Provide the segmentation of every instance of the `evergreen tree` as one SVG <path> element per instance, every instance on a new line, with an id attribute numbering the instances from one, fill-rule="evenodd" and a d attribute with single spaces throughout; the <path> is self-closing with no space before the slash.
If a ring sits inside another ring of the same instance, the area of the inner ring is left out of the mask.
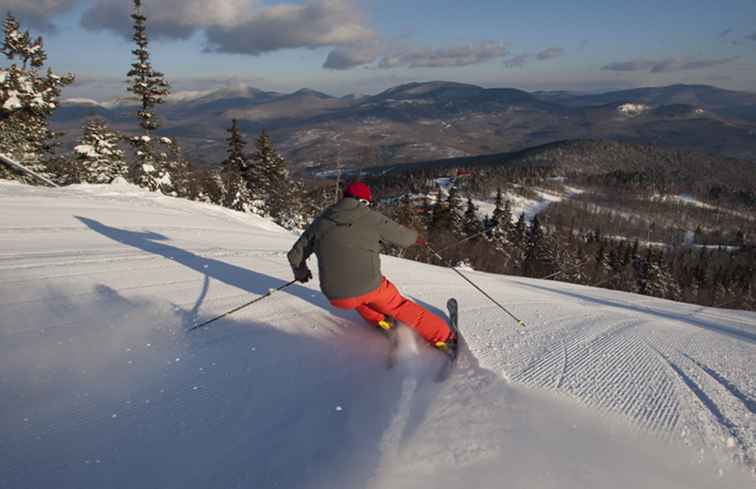
<path id="1" fill-rule="evenodd" d="M 243 175 L 246 173 L 249 167 L 248 157 L 245 152 L 246 142 L 243 137 L 239 128 L 237 119 L 233 119 L 231 128 L 227 129 L 229 135 L 226 140 L 227 144 L 227 158 L 222 162 L 222 166 Z"/>
<path id="2" fill-rule="evenodd" d="M 452 234 L 457 237 L 463 235 L 462 203 L 458 192 L 456 186 L 451 185 L 448 192 L 447 204 L 449 223 L 449 229 Z"/>
<path id="3" fill-rule="evenodd" d="M 246 174 L 246 179 L 253 201 L 253 209 L 257 212 L 271 217 L 280 225 L 287 228 L 295 228 L 301 220 L 301 211 L 303 207 L 299 200 L 303 192 L 301 183 L 297 182 L 290 178 L 287 164 L 285 160 L 274 148 L 267 133 L 264 129 L 256 142 L 256 147 Z"/>
<path id="4" fill-rule="evenodd" d="M 560 257 L 561 251 L 557 241 L 551 236 L 547 235 L 540 223 L 538 216 L 534 216 L 527 237 L 527 243 L 525 256 L 522 265 L 523 275 L 533 277 L 540 277 L 553 276 L 560 271 Z"/>
<path id="5" fill-rule="evenodd" d="M 593 271 L 591 279 L 591 284 L 596 285 L 603 285 L 604 278 L 609 270 L 608 258 L 606 250 L 606 243 L 603 239 L 598 242 L 598 247 L 595 254 Z M 595 242 L 593 240 L 595 236 L 595 232 L 589 235 L 589 242 Z"/>
<path id="6" fill-rule="evenodd" d="M 165 185 L 160 187 L 160 191 L 166 194 L 179 197 L 190 198 L 193 193 L 193 185 L 191 181 L 195 177 L 191 162 L 185 157 L 182 149 L 176 139 L 161 138 L 160 143 L 168 146 L 167 151 L 161 154 L 163 168 L 169 177 L 170 185 Z"/>
<path id="7" fill-rule="evenodd" d="M 396 208 L 393 214 L 393 217 L 395 221 L 407 227 L 418 230 L 423 229 L 423 224 L 421 218 L 419 217 L 417 208 L 413 204 L 409 194 L 405 194 L 401 197 L 399 205 Z"/>
<path id="8" fill-rule="evenodd" d="M 499 187 L 495 201 L 495 207 L 490 220 L 485 227 L 490 228 L 488 234 L 494 247 L 501 251 L 506 251 L 507 248 L 511 246 L 511 236 L 514 232 L 514 228 L 511 221 L 511 202 L 508 200 L 504 201 L 501 190 Z"/>
<path id="9" fill-rule="evenodd" d="M 131 142 L 135 150 L 137 162 L 134 174 L 134 178 L 137 184 L 154 191 L 167 187 L 172 187 L 167 170 L 163 168 L 161 155 L 152 136 L 153 132 L 161 126 L 153 111 L 156 106 L 162 103 L 169 92 L 170 88 L 162 73 L 154 70 L 150 61 L 149 44 L 146 28 L 146 17 L 142 14 L 141 0 L 134 0 L 134 9 L 131 17 L 134 22 L 134 34 L 132 38 L 137 46 L 132 52 L 136 59 L 132 64 L 127 76 L 129 80 L 127 90 L 131 92 L 139 99 L 140 109 L 137 113 L 140 126 L 143 130 L 143 135 L 131 138 Z"/>
<path id="10" fill-rule="evenodd" d="M 270 170 L 278 156 L 265 130 L 262 130 L 260 135 L 255 142 L 255 150 L 250 159 L 244 176 L 252 199 L 251 205 L 254 212 L 260 215 L 270 215 L 268 200 L 268 196 L 272 186 L 269 176 Z"/>
<path id="11" fill-rule="evenodd" d="M 484 229 L 480 219 L 478 216 L 478 209 L 470 197 L 468 197 L 466 210 L 463 217 L 463 234 L 467 237 L 478 235 Z"/>
<path id="12" fill-rule="evenodd" d="M 33 41 L 28 31 L 21 32 L 20 23 L 9 13 L 4 22 L 3 54 L 11 61 L 18 60 L 20 64 L 13 63 L 9 68 L 0 68 L 0 150 L 18 161 L 31 170 L 48 177 L 53 177 L 48 170 L 46 160 L 52 153 L 53 140 L 56 135 L 49 129 L 48 120 L 57 107 L 62 88 L 73 82 L 73 75 L 58 76 L 49 67 L 44 76 L 41 71 L 47 57 L 41 37 Z M 0 178 L 14 178 L 25 181 L 36 182 L 33 178 L 8 169 L 0 163 Z"/>
<path id="13" fill-rule="evenodd" d="M 511 226 L 512 213 L 511 206 L 511 202 L 508 200 L 504 201 L 500 186 L 497 190 L 495 202 L 495 208 L 492 215 L 492 220 L 498 224 L 499 229 L 501 232 L 508 233 Z"/>
<path id="14" fill-rule="evenodd" d="M 512 244 L 510 256 L 511 256 L 511 269 L 513 273 L 521 273 L 527 251 L 528 243 L 528 228 L 524 213 L 521 213 L 512 231 L 510 240 Z"/>
<path id="15" fill-rule="evenodd" d="M 120 148 L 121 136 L 109 129 L 104 121 L 97 119 L 90 119 L 85 125 L 83 135 L 78 145 L 74 148 L 76 164 L 71 166 L 72 170 L 71 175 L 67 178 L 70 182 L 95 183 L 110 183 L 117 177 L 125 177 L 128 172 L 128 166 L 124 159 L 124 151 Z"/>
<path id="16" fill-rule="evenodd" d="M 245 178 L 245 175 L 249 167 L 247 156 L 244 151 L 246 144 L 242 136 L 238 126 L 237 120 L 233 119 L 231 128 L 226 131 L 229 133 L 227 140 L 227 157 L 222 163 L 221 176 L 223 197 L 222 198 L 222 205 L 240 211 L 248 211 L 251 205 L 252 197 Z"/>

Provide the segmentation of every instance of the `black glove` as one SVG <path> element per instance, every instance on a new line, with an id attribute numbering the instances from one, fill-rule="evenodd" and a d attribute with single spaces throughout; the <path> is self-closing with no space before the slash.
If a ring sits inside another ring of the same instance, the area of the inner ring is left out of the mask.
<path id="1" fill-rule="evenodd" d="M 302 265 L 302 266 L 298 268 L 293 270 L 295 278 L 298 282 L 305 283 L 309 281 L 312 277 L 312 273 L 306 265 Z"/>

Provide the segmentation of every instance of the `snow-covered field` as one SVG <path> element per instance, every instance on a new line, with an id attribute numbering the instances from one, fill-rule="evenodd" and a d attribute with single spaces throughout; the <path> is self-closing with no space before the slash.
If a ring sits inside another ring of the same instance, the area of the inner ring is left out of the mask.
<path id="1" fill-rule="evenodd" d="M 539 190 L 533 192 L 539 197 L 536 199 L 528 198 L 512 192 L 503 192 L 503 198 L 510 201 L 511 207 L 512 221 L 516 222 L 523 213 L 527 222 L 531 222 L 536 215 L 542 212 L 550 205 L 555 202 L 561 202 L 564 198 L 568 198 L 582 192 L 582 190 L 570 187 L 565 187 L 567 193 L 563 194 Z M 479 214 L 482 216 L 491 216 L 495 208 L 494 198 L 485 201 L 479 200 L 474 200 L 474 204 L 478 207 Z"/>
<path id="2" fill-rule="evenodd" d="M 207 205 L 147 193 L 129 186 L 80 186 L 54 190 L 0 182 L 0 488 L 460 488 L 742 488 L 755 486 L 756 432 L 756 314 L 700 307 L 588 287 L 471 272 L 470 276 L 528 323 L 518 332 L 510 319 L 447 269 L 385 258 L 384 271 L 405 293 L 432 308 L 442 309 L 448 296 L 458 296 L 467 344 L 452 375 L 442 384 L 434 380 L 443 358 L 401 329 L 400 362 L 393 370 L 386 370 L 388 341 L 349 312 L 333 310 L 319 293 L 317 282 L 294 286 L 205 329 L 187 333 L 190 326 L 266 292 L 292 278 L 284 255 L 296 237 L 264 220 Z"/>

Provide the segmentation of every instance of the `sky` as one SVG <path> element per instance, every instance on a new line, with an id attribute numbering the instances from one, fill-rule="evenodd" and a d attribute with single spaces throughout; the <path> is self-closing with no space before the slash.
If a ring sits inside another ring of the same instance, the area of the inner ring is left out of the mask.
<path id="1" fill-rule="evenodd" d="M 375 93 L 399 84 L 417 81 L 448 80 L 490 87 L 512 87 L 527 90 L 596 91 L 684 83 L 707 84 L 729 89 L 756 91 L 756 3 L 751 0 L 635 0 L 631 3 L 624 0 L 516 0 L 305 0 L 143 0 L 154 68 L 164 73 L 175 91 L 212 89 L 241 84 L 288 93 L 305 87 L 336 95 Z M 124 81 L 132 59 L 132 3 L 127 0 L 0 0 L 0 9 L 13 13 L 32 34 L 44 36 L 49 65 L 57 72 L 70 72 L 78 76 L 75 85 L 66 89 L 64 96 L 102 99 L 126 95 Z"/>

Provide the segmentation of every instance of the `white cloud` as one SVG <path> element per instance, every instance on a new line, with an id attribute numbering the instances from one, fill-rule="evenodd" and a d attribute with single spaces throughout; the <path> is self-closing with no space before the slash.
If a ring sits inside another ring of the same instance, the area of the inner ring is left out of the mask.
<path id="1" fill-rule="evenodd" d="M 380 49 L 377 43 L 369 43 L 338 47 L 331 51 L 323 64 L 323 68 L 335 70 L 343 70 L 369 64 L 375 61 L 379 54 Z"/>
<path id="2" fill-rule="evenodd" d="M 261 0 L 161 0 L 144 3 L 143 10 L 147 18 L 149 36 L 156 38 L 186 39 L 198 31 L 205 31 L 209 51 L 256 55 L 281 49 L 294 48 L 309 48 L 344 45 L 373 39 L 375 35 L 352 0 L 307 0 L 302 4 L 282 3 L 266 7 Z M 82 18 L 82 25 L 89 30 L 110 30 L 130 39 L 132 31 L 130 15 L 131 11 L 131 2 L 123 0 L 100 0 L 85 12 Z"/>
<path id="3" fill-rule="evenodd" d="M 669 58 L 662 60 L 640 59 L 621 62 L 615 62 L 604 66 L 601 70 L 610 71 L 630 72 L 641 71 L 646 71 L 652 73 L 666 73 L 695 70 L 728 64 L 740 58 L 738 57 L 729 57 L 725 58 L 700 59 L 684 58 Z"/>
<path id="4" fill-rule="evenodd" d="M 71 9 L 77 0 L 0 0 L 0 12 L 4 13 L 9 12 L 17 18 L 22 24 L 22 28 L 31 27 L 46 31 L 54 30 L 55 26 L 50 22 L 50 18 L 67 11 Z"/>
<path id="5" fill-rule="evenodd" d="M 417 68 L 459 67 L 479 64 L 506 56 L 508 52 L 503 43 L 493 42 L 484 42 L 476 45 L 472 44 L 446 48 L 419 48 L 415 47 L 405 48 L 394 53 L 384 55 L 377 66 L 384 69 L 400 67 Z"/>
<path id="6" fill-rule="evenodd" d="M 158 38 L 184 39 L 192 35 L 195 31 L 211 26 L 235 26 L 251 18 L 261 8 L 259 0 L 149 0 L 142 3 L 142 10 L 147 18 L 149 36 Z M 132 34 L 132 22 L 130 17 L 134 4 L 128 0 L 98 0 L 95 4 L 84 12 L 81 21 L 82 26 L 89 30 L 109 30 L 130 39 Z"/>
<path id="7" fill-rule="evenodd" d="M 505 60 L 505 65 L 508 67 L 522 67 L 534 60 L 539 61 L 544 61 L 564 56 L 566 52 L 563 48 L 551 47 L 536 53 L 522 54 Z"/>
<path id="8" fill-rule="evenodd" d="M 331 46 L 340 46 L 363 43 L 373 40 L 376 36 L 371 27 L 366 24 L 358 8 L 349 0 L 312 0 L 300 5 L 279 5 L 267 8 L 245 22 L 232 27 L 218 26 L 207 28 L 207 35 L 210 51 L 256 55 L 281 49 L 296 48 L 313 48 Z"/>

